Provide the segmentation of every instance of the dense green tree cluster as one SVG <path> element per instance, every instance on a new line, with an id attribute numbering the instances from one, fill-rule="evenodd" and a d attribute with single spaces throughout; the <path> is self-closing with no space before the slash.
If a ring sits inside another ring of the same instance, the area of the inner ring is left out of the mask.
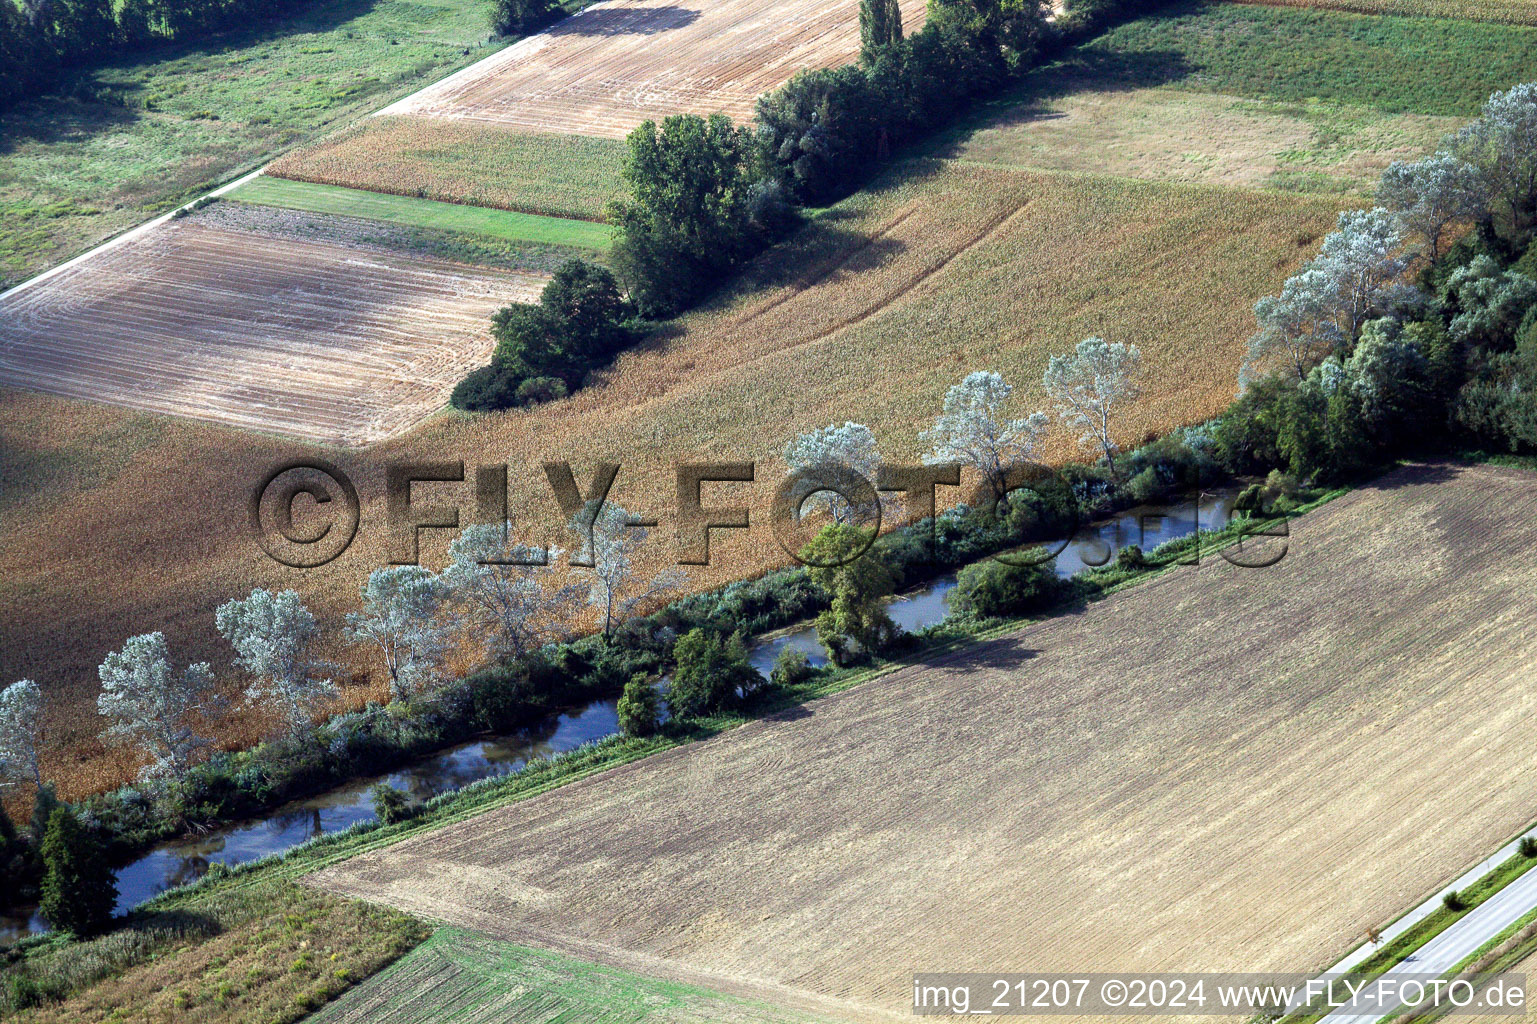
<path id="1" fill-rule="evenodd" d="M 661 727 L 661 697 L 656 685 L 647 674 L 639 673 L 631 677 L 619 699 L 616 707 L 619 729 L 625 736 L 642 737 L 652 735 Z"/>
<path id="2" fill-rule="evenodd" d="M 1012 76 L 1033 67 L 1048 41 L 1047 5 L 1030 0 L 930 0 L 928 20 L 922 31 L 906 39 L 900 36 L 900 21 L 861 12 L 866 43 L 860 65 L 803 71 L 782 87 L 759 98 L 756 114 L 759 140 L 769 167 L 795 202 L 822 203 L 854 187 L 873 162 L 945 121 L 969 99 L 995 90 Z M 878 30 L 886 37 L 877 42 L 869 38 Z"/>
<path id="3" fill-rule="evenodd" d="M 455 407 L 468 410 L 499 409 L 536 403 L 562 397 L 580 385 L 590 371 L 606 364 L 632 340 L 632 306 L 621 294 L 612 273 L 603 268 L 577 259 L 560 267 L 542 291 L 539 303 L 514 303 L 498 311 L 492 318 L 492 333 L 496 343 L 492 364 L 472 373 L 456 387 L 450 400 Z"/>
<path id="4" fill-rule="evenodd" d="M 860 0 L 861 57 L 867 61 L 873 60 L 883 51 L 901 41 L 903 34 L 902 18 L 898 0 Z"/>
<path id="5" fill-rule="evenodd" d="M 1043 609 L 1056 600 L 1061 590 L 1052 558 L 1039 548 L 1006 556 L 1007 560 L 990 558 L 963 567 L 959 572 L 951 606 L 958 613 L 979 618 L 1018 616 Z"/>
<path id="6" fill-rule="evenodd" d="M 556 18 L 562 12 L 557 0 L 496 0 L 492 15 L 493 26 L 498 33 L 505 35 L 525 35 L 537 30 Z"/>
<path id="7" fill-rule="evenodd" d="M 660 123 L 646 122 L 631 134 L 624 174 L 631 195 L 610 210 L 620 232 L 615 252 L 616 271 L 644 316 L 668 317 L 696 302 L 741 263 L 795 222 L 794 206 L 826 202 L 854 187 L 876 161 L 952 116 L 970 98 L 993 91 L 1010 78 L 1034 66 L 1051 37 L 1046 5 L 1035 0 L 931 0 L 927 25 L 914 36 L 904 38 L 896 0 L 863 0 L 860 12 L 863 60 L 859 64 L 805 71 L 758 100 L 754 131 L 734 125 L 725 117 L 673 116 Z"/>
<path id="8" fill-rule="evenodd" d="M 882 550 L 875 547 L 871 530 L 849 523 L 834 523 L 825 527 L 800 553 L 810 580 L 827 594 L 830 606 L 817 617 L 815 625 L 818 637 L 836 664 L 847 664 L 867 658 L 891 643 L 899 632 L 886 610 L 886 598 L 895 590 L 901 578 Z"/>
<path id="9" fill-rule="evenodd" d="M 1215 429 L 1216 445 L 1228 470 L 1255 473 L 1281 467 L 1301 478 L 1331 484 L 1357 477 L 1393 458 L 1442 443 L 1526 452 L 1537 451 L 1537 228 L 1537 85 L 1525 84 L 1491 97 L 1481 117 L 1446 139 L 1439 152 L 1416 162 L 1394 164 L 1383 176 L 1378 209 L 1344 214 L 1314 261 L 1287 282 L 1280 296 L 1263 299 L 1255 306 L 1261 324 L 1250 351 L 1282 365 L 1270 375 L 1251 380 Z M 1441 236 L 1459 224 L 1465 230 L 1455 244 L 1443 249 Z"/>
<path id="10" fill-rule="evenodd" d="M 100 842 L 86 830 L 70 808 L 60 807 L 51 812 L 41 846 L 44 875 L 41 890 L 40 912 L 52 927 L 80 935 L 91 935 L 103 930 L 111 920 L 117 899 L 116 884 Z"/>
<path id="11" fill-rule="evenodd" d="M 683 717 L 695 716 L 729 708 L 750 697 L 762 687 L 764 679 L 748 661 L 744 643 L 737 633 L 725 635 L 696 628 L 678 638 L 674 646 L 675 670 L 667 696 L 668 705 L 673 714 Z"/>
<path id="12" fill-rule="evenodd" d="M 642 315 L 665 317 L 693 303 L 782 227 L 784 212 L 773 183 L 763 178 L 760 154 L 751 133 L 720 114 L 704 118 L 694 115 L 670 115 L 659 125 L 647 120 L 630 134 L 623 172 L 630 197 L 611 206 L 610 219 L 621 229 L 614 251 L 614 264 Z"/>

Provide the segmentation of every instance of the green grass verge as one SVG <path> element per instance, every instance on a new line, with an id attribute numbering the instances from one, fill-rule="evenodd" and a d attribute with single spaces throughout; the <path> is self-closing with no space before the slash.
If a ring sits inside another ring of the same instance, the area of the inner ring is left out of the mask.
<path id="1" fill-rule="evenodd" d="M 369 219 L 404 226 L 454 231 L 501 240 L 606 250 L 611 244 L 614 229 L 604 224 L 406 197 L 313 183 L 261 176 L 224 195 L 226 199 L 266 206 Z"/>
<path id="2" fill-rule="evenodd" d="M 475 1021 L 516 1021 L 520 1024 L 553 1024 L 577 1021 L 590 1024 L 706 1024 L 806 1022 L 813 1018 L 761 1002 L 597 965 L 557 953 L 524 947 L 445 926 L 418 948 L 310 1018 L 313 1024 L 457 1024 Z"/>
<path id="3" fill-rule="evenodd" d="M 1209 91 L 1296 102 L 1323 100 L 1370 106 L 1388 112 L 1473 116 L 1492 92 L 1532 79 L 1537 71 L 1537 28 L 1432 18 L 1361 15 L 1329 11 L 1196 1 L 1174 5 L 1110 30 L 1074 53 L 1086 72 L 1134 86 L 1172 84 Z"/>

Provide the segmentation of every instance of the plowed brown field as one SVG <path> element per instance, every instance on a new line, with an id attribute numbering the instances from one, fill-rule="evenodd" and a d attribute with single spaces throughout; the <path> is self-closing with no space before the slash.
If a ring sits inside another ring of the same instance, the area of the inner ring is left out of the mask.
<path id="1" fill-rule="evenodd" d="M 312 876 L 313 884 L 512 939 L 663 975 L 700 973 L 841 999 L 855 1012 L 908 1010 L 913 971 L 1313 970 L 1530 822 L 1537 797 L 1530 724 L 1537 705 L 1537 603 L 1537 475 L 1494 467 L 1406 467 L 1295 522 L 1287 556 L 1274 568 L 1241 570 L 1213 558 L 1091 606 L 801 708 L 349 860 Z"/>
<path id="2" fill-rule="evenodd" d="M 856 57 L 860 49 L 857 0 L 789 0 L 775 4 L 757 0 L 609 0 L 593 6 L 379 112 L 386 115 L 413 114 L 487 121 L 537 131 L 622 137 L 643 121 L 680 113 L 725 113 L 739 121 L 750 121 L 756 96 L 780 85 L 802 69 L 843 65 Z M 925 0 L 901 0 L 904 27 L 910 32 L 922 27 Z"/>
<path id="3" fill-rule="evenodd" d="M 438 261 L 171 222 L 0 301 L 0 384 L 343 444 L 363 444 L 387 437 L 440 407 L 454 384 L 470 369 L 485 362 L 492 348 L 487 317 L 502 304 L 535 296 L 546 278 L 530 273 L 499 272 Z"/>

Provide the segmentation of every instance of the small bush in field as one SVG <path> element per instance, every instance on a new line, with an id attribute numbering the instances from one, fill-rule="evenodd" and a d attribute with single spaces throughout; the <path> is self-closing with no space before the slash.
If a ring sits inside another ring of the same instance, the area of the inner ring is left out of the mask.
<path id="1" fill-rule="evenodd" d="M 380 821 L 386 824 L 393 824 L 408 819 L 412 814 L 408 795 L 401 790 L 384 782 L 379 782 L 370 791 L 375 811 Z"/>
<path id="2" fill-rule="evenodd" d="M 805 652 L 793 647 L 785 647 L 776 658 L 771 671 L 770 679 L 773 685 L 779 687 L 793 686 L 805 681 L 816 673 Z"/>
<path id="3" fill-rule="evenodd" d="M 1058 590 L 1058 581 L 1051 563 L 1038 548 L 1008 556 L 1014 562 L 1034 564 L 1007 564 L 992 558 L 967 566 L 959 572 L 956 587 L 950 604 L 958 613 L 976 618 L 1006 617 L 1025 614 L 1043 608 L 1053 600 Z"/>
<path id="4" fill-rule="evenodd" d="M 654 734 L 660 726 L 661 698 L 656 685 L 646 674 L 636 674 L 630 678 L 617 705 L 618 724 L 623 735 L 631 737 L 642 737 Z"/>

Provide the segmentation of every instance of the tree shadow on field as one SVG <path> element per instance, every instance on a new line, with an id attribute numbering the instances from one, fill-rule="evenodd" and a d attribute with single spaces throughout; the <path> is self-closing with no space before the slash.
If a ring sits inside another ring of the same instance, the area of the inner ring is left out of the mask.
<path id="1" fill-rule="evenodd" d="M 1050 102 L 1083 93 L 1116 93 L 1166 85 L 1192 78 L 1199 71 L 1183 54 L 1174 50 L 1125 52 L 1084 47 L 1069 52 L 1064 58 L 1027 76 L 1019 85 L 980 105 L 972 116 L 963 118 L 939 136 L 931 152 L 952 158 L 959 144 L 979 129 L 1009 129 L 1064 116 L 1049 107 Z"/>
<path id="2" fill-rule="evenodd" d="M 129 930 L 163 936 L 173 936 L 179 939 L 208 939 L 223 933 L 225 927 L 214 917 L 203 913 L 181 910 L 172 910 L 146 913 L 134 912 L 130 917 Z"/>
<path id="3" fill-rule="evenodd" d="M 812 219 L 789 238 L 748 263 L 739 281 L 722 300 L 728 300 L 767 290 L 789 287 L 798 292 L 820 286 L 841 286 L 858 275 L 881 268 L 898 258 L 908 248 L 904 241 L 879 232 L 875 234 L 847 226 L 845 222 L 862 220 L 860 211 L 834 207 Z"/>
<path id="4" fill-rule="evenodd" d="M 0 115 L 0 155 L 11 153 L 25 143 L 50 146 L 84 141 L 92 136 L 126 130 L 140 119 L 140 113 L 132 109 L 64 96 L 46 96 L 20 102 Z"/>
<path id="5" fill-rule="evenodd" d="M 550 35 L 582 35 L 605 36 L 658 34 L 688 26 L 700 18 L 699 12 L 678 6 L 661 6 L 657 7 L 590 9 L 562 21 L 546 31 Z"/>
<path id="6" fill-rule="evenodd" d="M 775 724 L 804 720 L 814 716 L 814 712 L 806 703 L 797 703 L 763 716 L 762 721 Z"/>
<path id="7" fill-rule="evenodd" d="M 984 672 L 1006 671 L 1018 668 L 1041 653 L 1038 649 L 1027 646 L 1019 637 L 1006 637 L 992 641 L 966 647 L 945 659 L 941 664 L 944 670 L 961 674 Z"/>
<path id="8" fill-rule="evenodd" d="M 1453 482 L 1461 473 L 1462 467 L 1456 464 L 1444 462 L 1406 465 L 1399 467 L 1362 485 L 1362 489 L 1381 491 L 1391 491 L 1410 487 Z"/>

